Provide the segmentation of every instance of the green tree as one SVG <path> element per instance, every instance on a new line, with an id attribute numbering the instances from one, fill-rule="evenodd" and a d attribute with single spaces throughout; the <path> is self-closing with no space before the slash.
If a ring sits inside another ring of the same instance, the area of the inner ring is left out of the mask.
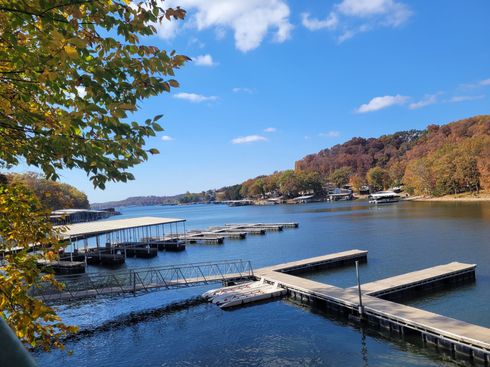
<path id="1" fill-rule="evenodd" d="M 458 181 L 465 191 L 468 190 L 471 192 L 475 191 L 478 195 L 480 186 L 480 173 L 478 167 L 476 158 L 464 153 L 458 157 L 455 162 L 456 167 L 455 172 L 456 180 Z"/>
<path id="2" fill-rule="evenodd" d="M 146 160 L 149 154 L 159 153 L 156 149 L 145 147 L 145 140 L 163 129 L 157 123 L 161 115 L 139 122 L 130 118 L 144 100 L 178 86 L 173 73 L 189 59 L 182 55 L 162 50 L 143 41 L 144 37 L 155 35 L 157 22 L 181 20 L 185 14 L 183 9 L 162 8 L 159 0 L 134 1 L 124 0 L 95 1 L 57 0 L 0 0 L 0 168 L 11 168 L 21 161 L 40 168 L 48 179 L 57 179 L 59 169 L 79 168 L 86 172 L 95 187 L 104 188 L 107 181 L 126 181 L 134 178 L 128 169 Z M 50 281 L 36 270 L 36 256 L 26 256 L 29 244 L 47 241 L 56 247 L 56 242 L 46 215 L 34 197 L 22 188 L 4 185 L 0 193 L 0 227 L 1 249 L 19 245 L 25 250 L 8 256 L 6 261 L 0 268 L 0 312 L 21 340 L 32 345 L 39 343 L 47 349 L 51 345 L 60 346 L 59 337 L 72 330 L 59 321 L 54 311 L 30 296 L 28 291 L 42 281 Z M 44 257 L 52 253 L 43 247 Z"/>
<path id="3" fill-rule="evenodd" d="M 265 195 L 266 191 L 266 182 L 264 177 L 260 177 L 255 179 L 249 190 L 249 195 L 255 197 L 261 197 Z"/>
<path id="4" fill-rule="evenodd" d="M 379 191 L 384 189 L 388 187 L 390 182 L 390 179 L 388 171 L 380 167 L 372 167 L 367 173 L 366 177 L 367 181 L 371 188 L 375 191 Z"/>
<path id="5" fill-rule="evenodd" d="M 281 193 L 284 197 L 289 198 L 297 196 L 301 188 L 301 181 L 295 171 L 291 170 L 283 171 L 279 180 L 279 189 Z"/>
<path id="6" fill-rule="evenodd" d="M 455 158 L 453 154 L 444 154 L 432 163 L 432 171 L 434 179 L 434 187 L 431 193 L 436 196 L 440 196 L 450 194 L 456 194 L 461 190 L 461 186 L 457 179 L 456 173 L 456 169 Z"/>
<path id="7" fill-rule="evenodd" d="M 407 187 L 409 192 L 421 195 L 433 195 L 434 189 L 434 184 L 433 175 L 430 163 L 427 158 L 423 158 L 410 161 L 407 165 L 403 181 Z"/>
<path id="8" fill-rule="evenodd" d="M 323 190 L 321 177 L 319 173 L 315 172 L 298 172 L 297 174 L 299 175 L 300 181 L 300 191 L 312 191 L 316 194 L 320 194 Z"/>
<path id="9" fill-rule="evenodd" d="M 336 187 L 341 187 L 345 185 L 349 182 L 349 179 L 352 174 L 352 168 L 347 166 L 346 166 L 335 170 L 328 178 Z"/>
<path id="10" fill-rule="evenodd" d="M 392 186 L 400 186 L 403 182 L 403 177 L 405 173 L 406 163 L 407 162 L 398 161 L 394 161 L 390 166 L 388 170 Z"/>
<path id="11" fill-rule="evenodd" d="M 359 191 L 361 187 L 362 186 L 366 185 L 366 181 L 365 177 L 361 177 L 360 175 L 354 175 L 350 177 L 349 183 L 355 191 L 359 192 Z"/>

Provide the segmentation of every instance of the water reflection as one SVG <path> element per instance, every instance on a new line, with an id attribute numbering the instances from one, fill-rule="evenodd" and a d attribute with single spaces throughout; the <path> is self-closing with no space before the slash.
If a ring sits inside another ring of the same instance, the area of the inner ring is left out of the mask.
<path id="1" fill-rule="evenodd" d="M 362 366 L 367 367 L 369 366 L 368 359 L 368 352 L 366 340 L 366 335 L 364 327 L 362 327 L 360 328 L 361 336 L 361 350 L 362 362 L 363 360 Z"/>

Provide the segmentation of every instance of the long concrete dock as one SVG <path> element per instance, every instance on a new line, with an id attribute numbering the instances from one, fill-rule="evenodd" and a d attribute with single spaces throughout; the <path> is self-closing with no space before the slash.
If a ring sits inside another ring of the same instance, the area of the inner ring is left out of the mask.
<path id="1" fill-rule="evenodd" d="M 290 273 L 309 271 L 323 265 L 327 267 L 344 265 L 359 258 L 367 257 L 367 251 L 353 250 L 259 269 L 255 271 L 256 279 L 262 279 L 266 282 L 277 285 L 287 290 L 288 295 L 302 302 L 314 304 L 319 307 L 335 311 L 354 318 L 360 322 L 367 322 L 380 328 L 388 330 L 396 335 L 414 335 L 420 337 L 424 344 L 436 347 L 449 353 L 455 358 L 464 358 L 488 365 L 490 361 L 490 329 L 423 310 L 379 298 L 411 289 L 419 289 L 443 282 L 454 282 L 464 280 L 475 280 L 475 265 L 455 262 L 381 280 L 362 285 L 362 307 L 360 307 L 359 295 L 357 287 L 345 289 L 292 275 Z"/>

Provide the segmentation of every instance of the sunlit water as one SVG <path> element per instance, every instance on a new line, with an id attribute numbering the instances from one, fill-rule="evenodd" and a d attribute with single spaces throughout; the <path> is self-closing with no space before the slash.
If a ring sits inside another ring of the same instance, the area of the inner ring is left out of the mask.
<path id="1" fill-rule="evenodd" d="M 161 291 L 135 297 L 117 297 L 85 301 L 63 307 L 61 311 L 67 321 L 89 331 L 81 337 L 67 342 L 67 349 L 74 352 L 70 357 L 63 352 L 34 353 L 41 366 L 165 366 L 211 365 L 275 366 L 298 365 L 353 366 L 434 366 L 457 365 L 441 355 L 422 348 L 416 344 L 392 340 L 373 330 L 361 330 L 333 317 L 285 300 L 261 304 L 226 312 L 213 305 L 199 303 L 166 311 L 164 306 L 197 296 L 210 287 L 200 287 L 170 291 Z M 123 209 L 123 218 L 143 215 L 186 218 L 188 229 L 240 222 L 300 222 L 300 228 L 270 233 L 264 236 L 248 236 L 246 240 L 226 240 L 224 245 L 189 245 L 183 253 L 161 253 L 154 259 L 128 259 L 125 268 L 241 258 L 252 261 L 254 268 L 293 260 L 356 248 L 369 250 L 368 263 L 361 266 L 361 279 L 365 282 L 454 261 L 477 264 L 477 282 L 406 301 L 410 305 L 485 326 L 490 328 L 490 250 L 490 203 L 401 203 L 376 207 L 360 202 L 342 202 L 290 206 L 234 207 L 211 205 L 131 208 Z M 332 271 L 308 274 L 308 278 L 344 287 L 355 285 L 355 274 L 352 266 Z M 147 310 L 162 310 L 147 317 L 133 319 Z"/>

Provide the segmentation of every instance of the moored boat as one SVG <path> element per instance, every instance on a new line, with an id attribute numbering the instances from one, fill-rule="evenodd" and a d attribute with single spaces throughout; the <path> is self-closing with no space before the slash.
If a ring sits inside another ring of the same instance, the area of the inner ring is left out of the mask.
<path id="1" fill-rule="evenodd" d="M 392 191 L 383 191 L 375 193 L 369 195 L 368 200 L 369 198 L 369 203 L 376 204 L 391 203 L 398 202 L 400 198 L 400 196 L 396 193 Z"/>

